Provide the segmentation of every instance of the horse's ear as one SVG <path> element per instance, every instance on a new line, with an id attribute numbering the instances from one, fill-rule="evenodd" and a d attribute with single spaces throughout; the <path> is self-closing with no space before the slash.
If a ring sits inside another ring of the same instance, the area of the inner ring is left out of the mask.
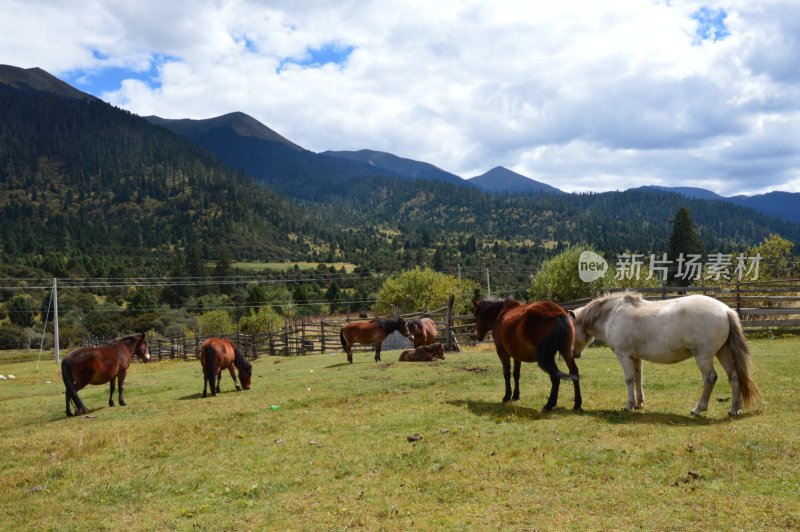
<path id="1" fill-rule="evenodd" d="M 574 321 L 576 318 L 576 316 L 573 310 L 567 310 L 568 313 Z"/>
<path id="2" fill-rule="evenodd" d="M 480 301 L 478 299 L 474 299 L 472 302 L 476 309 L 477 307 L 478 309 Z"/>

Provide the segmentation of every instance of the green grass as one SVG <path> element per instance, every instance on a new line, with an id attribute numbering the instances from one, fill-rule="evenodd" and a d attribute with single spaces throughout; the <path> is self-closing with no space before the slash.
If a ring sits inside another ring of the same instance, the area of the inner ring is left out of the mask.
<path id="1" fill-rule="evenodd" d="M 702 391 L 699 373 L 692 361 L 670 366 L 644 364 L 645 411 L 621 412 L 626 396 L 621 367 L 607 348 L 590 349 L 580 361 L 585 412 L 572 412 L 572 386 L 563 384 L 558 409 L 542 413 L 550 382 L 534 365 L 523 366 L 521 402 L 502 406 L 502 375 L 495 354 L 487 349 L 449 355 L 444 362 L 429 364 L 397 363 L 398 352 L 383 353 L 384 364 L 374 364 L 371 354 L 356 354 L 356 364 L 347 365 L 343 354 L 256 360 L 252 390 L 236 394 L 228 375 L 223 378 L 223 394 L 202 400 L 200 363 L 177 361 L 133 365 L 126 384 L 127 407 L 107 408 L 107 386 L 93 386 L 80 392 L 91 417 L 66 418 L 60 373 L 54 363 L 0 363 L 0 374 L 16 374 L 16 381 L 0 381 L 0 522 L 16 529 L 317 529 L 359 527 L 370 529 L 499 529 L 755 529 L 800 527 L 800 417 L 798 339 L 753 340 L 751 344 L 764 401 L 735 420 L 728 419 L 730 389 L 724 376 L 719 379 L 708 414 L 699 420 L 687 416 Z M 406 439 L 415 432 L 423 438 L 414 444 Z"/>

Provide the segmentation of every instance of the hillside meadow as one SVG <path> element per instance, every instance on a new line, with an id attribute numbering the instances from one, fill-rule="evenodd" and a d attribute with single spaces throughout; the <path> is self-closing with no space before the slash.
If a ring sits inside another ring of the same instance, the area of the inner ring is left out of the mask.
<path id="1" fill-rule="evenodd" d="M 702 389 L 696 364 L 644 365 L 646 409 L 632 413 L 622 412 L 626 392 L 621 369 L 608 348 L 592 348 L 580 360 L 585 411 L 572 412 L 572 385 L 562 385 L 558 409 L 542 413 L 550 380 L 533 365 L 522 366 L 522 401 L 503 406 L 501 369 L 493 350 L 485 345 L 430 364 L 397 363 L 398 352 L 385 352 L 382 365 L 373 363 L 371 354 L 357 352 L 354 365 L 347 365 L 343 354 L 255 360 L 252 390 L 236 393 L 226 373 L 219 397 L 201 399 L 202 381 L 199 362 L 174 361 L 133 365 L 126 380 L 127 407 L 107 408 L 107 386 L 94 386 L 80 392 L 91 413 L 85 417 L 65 418 L 60 370 L 52 360 L 14 362 L 14 357 L 0 358 L 0 373 L 17 377 L 0 383 L 0 522 L 15 530 L 292 529 L 350 528 L 539 529 L 800 529 L 799 339 L 751 340 L 763 400 L 736 420 L 726 417 L 731 388 L 721 376 L 705 418 L 688 417 Z"/>

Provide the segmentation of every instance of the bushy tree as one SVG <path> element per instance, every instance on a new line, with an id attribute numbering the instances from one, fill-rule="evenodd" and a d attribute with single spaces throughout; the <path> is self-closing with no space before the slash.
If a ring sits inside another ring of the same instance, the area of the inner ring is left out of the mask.
<path id="1" fill-rule="evenodd" d="M 440 273 L 427 268 L 417 268 L 394 275 L 386 280 L 379 291 L 374 311 L 379 314 L 388 314 L 395 308 L 401 313 L 429 310 L 433 310 L 447 305 L 450 295 L 455 294 L 455 306 L 459 309 L 466 308 L 470 303 L 470 299 L 477 286 L 476 281 L 468 280 L 459 281 L 457 277 Z"/>
<path id="2" fill-rule="evenodd" d="M 239 320 L 239 326 L 242 332 L 249 334 L 254 334 L 266 332 L 271 332 L 279 330 L 285 326 L 285 319 L 271 307 L 261 307 L 256 311 L 252 312 Z"/>
<path id="3" fill-rule="evenodd" d="M 749 249 L 744 255 L 748 258 L 755 258 L 757 254 L 760 255 L 758 278 L 760 280 L 772 280 L 786 278 L 791 275 L 791 261 L 794 244 L 790 241 L 783 238 L 773 233 L 760 244 Z"/>
<path id="4" fill-rule="evenodd" d="M 579 258 L 582 252 L 589 251 L 600 254 L 592 245 L 579 245 L 566 249 L 555 256 L 544 261 L 539 271 L 531 280 L 528 293 L 532 300 L 552 300 L 558 302 L 565 302 L 588 297 L 597 297 L 609 283 L 609 279 L 614 275 L 610 267 L 604 276 L 592 282 L 584 282 L 579 275 Z"/>
<path id="5" fill-rule="evenodd" d="M 224 334 L 233 332 L 236 327 L 229 314 L 224 310 L 213 310 L 204 313 L 197 317 L 197 322 L 199 333 L 203 336 L 219 336 Z"/>

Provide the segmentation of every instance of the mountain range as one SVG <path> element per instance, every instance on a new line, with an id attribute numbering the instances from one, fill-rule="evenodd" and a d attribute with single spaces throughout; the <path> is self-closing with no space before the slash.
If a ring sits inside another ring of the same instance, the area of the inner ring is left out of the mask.
<path id="1" fill-rule="evenodd" d="M 446 269 L 499 261 L 523 284 L 539 261 L 571 243 L 589 242 L 612 255 L 626 250 L 659 251 L 664 247 L 671 220 L 679 206 L 689 207 L 707 248 L 722 251 L 755 244 L 773 232 L 800 241 L 800 226 L 715 198 L 701 199 L 682 192 L 649 188 L 597 194 L 568 194 L 500 167 L 467 181 L 430 164 L 370 150 L 314 153 L 241 112 L 203 120 L 142 118 L 84 94 L 40 70 L 1 66 L 0 71 L 0 212 L 3 218 L 1 251 L 7 257 L 43 257 L 58 251 L 62 264 L 70 264 L 76 254 L 95 257 L 125 255 L 129 265 L 146 264 L 142 254 L 152 258 L 198 245 L 206 260 L 214 260 L 215 250 L 226 247 L 235 258 L 290 258 L 294 260 L 349 260 L 372 270 L 394 271 L 423 263 Z"/>

